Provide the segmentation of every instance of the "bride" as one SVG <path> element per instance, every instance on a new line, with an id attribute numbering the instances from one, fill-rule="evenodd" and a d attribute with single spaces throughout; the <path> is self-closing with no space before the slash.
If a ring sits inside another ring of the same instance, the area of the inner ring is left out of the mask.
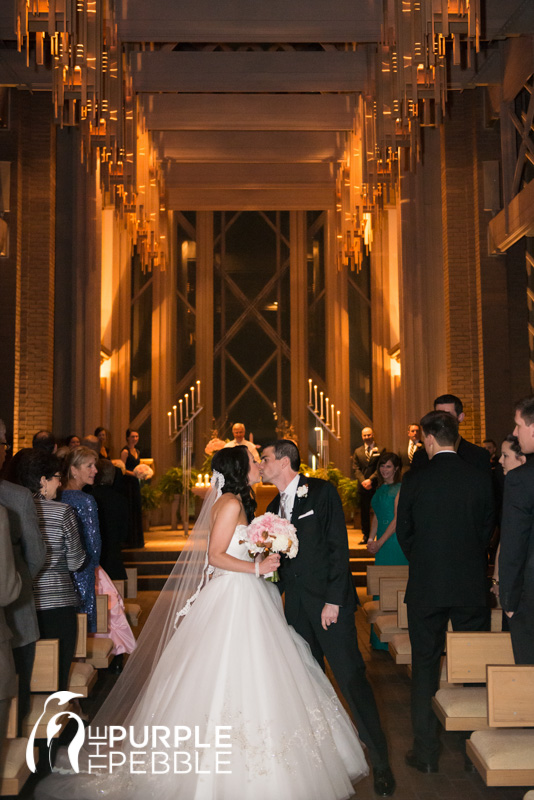
<path id="1" fill-rule="evenodd" d="M 61 768 L 38 785 L 36 800 L 92 800 L 98 798 L 145 800 L 273 800 L 340 800 L 353 796 L 352 783 L 369 772 L 355 728 L 304 640 L 286 624 L 278 589 L 258 575 L 242 537 L 252 519 L 256 505 L 250 485 L 259 480 L 259 469 L 245 446 L 217 451 L 212 462 L 214 476 L 195 529 L 158 600 L 122 675 L 94 720 L 84 747 L 85 771 L 77 774 Z M 95 735 L 119 725 L 127 732 L 110 760 L 106 748 L 98 750 L 103 768 L 94 764 Z M 277 568 L 280 556 L 271 554 L 258 564 L 261 577 Z"/>

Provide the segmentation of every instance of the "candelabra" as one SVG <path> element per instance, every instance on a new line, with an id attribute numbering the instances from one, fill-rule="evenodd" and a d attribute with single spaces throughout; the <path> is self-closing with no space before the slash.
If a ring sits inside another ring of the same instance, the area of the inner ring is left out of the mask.
<path id="1" fill-rule="evenodd" d="M 183 398 L 179 399 L 178 404 L 173 405 L 172 410 L 168 412 L 169 438 L 170 443 L 181 437 L 182 492 L 181 513 L 184 530 L 184 536 L 188 536 L 189 519 L 190 479 L 191 479 L 194 430 L 194 421 L 203 409 L 200 400 L 200 381 L 196 380 L 196 385 L 190 387 L 190 392 L 185 394 Z M 179 409 L 180 424 L 178 427 L 178 410 Z"/>
<path id="2" fill-rule="evenodd" d="M 341 440 L 340 421 L 340 411 L 335 409 L 334 403 L 330 403 L 330 398 L 325 396 L 323 391 L 318 392 L 318 386 L 310 379 L 308 380 L 309 390 L 309 395 L 308 410 L 312 414 L 316 421 L 315 431 L 316 435 L 316 446 L 318 461 L 319 464 L 315 463 L 316 456 L 312 456 L 312 466 L 314 470 L 318 466 L 322 468 L 326 467 L 329 461 L 329 440 L 325 433 L 339 441 Z"/>

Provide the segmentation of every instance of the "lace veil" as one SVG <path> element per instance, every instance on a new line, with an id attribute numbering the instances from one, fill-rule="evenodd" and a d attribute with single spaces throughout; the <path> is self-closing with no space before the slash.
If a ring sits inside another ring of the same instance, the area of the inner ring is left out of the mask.
<path id="1" fill-rule="evenodd" d="M 123 672 L 91 723 L 92 730 L 108 725 L 128 725 L 132 715 L 142 701 L 145 687 L 149 683 L 164 650 L 213 570 L 209 565 L 208 558 L 209 535 L 212 509 L 217 499 L 221 496 L 224 479 L 223 475 L 214 471 L 211 484 L 194 527 L 141 632 L 136 649 L 129 657 Z"/>

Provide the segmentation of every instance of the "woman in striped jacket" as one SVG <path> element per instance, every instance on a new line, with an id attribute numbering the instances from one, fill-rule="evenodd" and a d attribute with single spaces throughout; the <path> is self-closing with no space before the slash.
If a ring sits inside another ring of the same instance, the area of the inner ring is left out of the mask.
<path id="1" fill-rule="evenodd" d="M 34 580 L 33 589 L 41 638 L 59 638 L 59 691 L 68 689 L 69 670 L 75 650 L 77 627 L 76 612 L 80 602 L 70 574 L 84 565 L 85 553 L 80 537 L 75 511 L 67 503 L 53 502 L 61 481 L 60 463 L 56 456 L 42 451 L 34 450 L 21 461 L 19 476 L 21 483 L 33 493 L 41 533 L 46 546 L 46 559 L 43 567 Z"/>

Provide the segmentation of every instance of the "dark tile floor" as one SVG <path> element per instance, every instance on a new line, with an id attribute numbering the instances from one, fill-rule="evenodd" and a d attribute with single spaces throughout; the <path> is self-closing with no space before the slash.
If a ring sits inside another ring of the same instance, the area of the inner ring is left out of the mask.
<path id="1" fill-rule="evenodd" d="M 356 615 L 361 651 L 368 665 L 368 675 L 374 689 L 391 750 L 391 763 L 397 782 L 395 800 L 521 800 L 529 787 L 517 788 L 487 788 L 477 773 L 465 773 L 464 768 L 464 741 L 460 735 L 452 733 L 442 733 L 442 750 L 439 773 L 427 775 L 419 773 L 404 764 L 404 755 L 411 745 L 411 730 L 409 712 L 410 682 L 404 667 L 396 666 L 387 652 L 371 651 L 369 644 L 369 628 L 360 610 Z M 91 717 L 106 695 L 115 679 L 112 675 L 101 674 L 92 697 L 83 703 Z M 373 788 L 372 775 L 356 785 L 355 800 L 377 800 Z M 140 625 L 135 632 L 139 633 L 157 596 L 157 592 L 141 592 L 138 599 L 144 610 Z M 31 800 L 38 779 L 36 775 L 30 779 L 19 797 L 23 800 Z"/>

